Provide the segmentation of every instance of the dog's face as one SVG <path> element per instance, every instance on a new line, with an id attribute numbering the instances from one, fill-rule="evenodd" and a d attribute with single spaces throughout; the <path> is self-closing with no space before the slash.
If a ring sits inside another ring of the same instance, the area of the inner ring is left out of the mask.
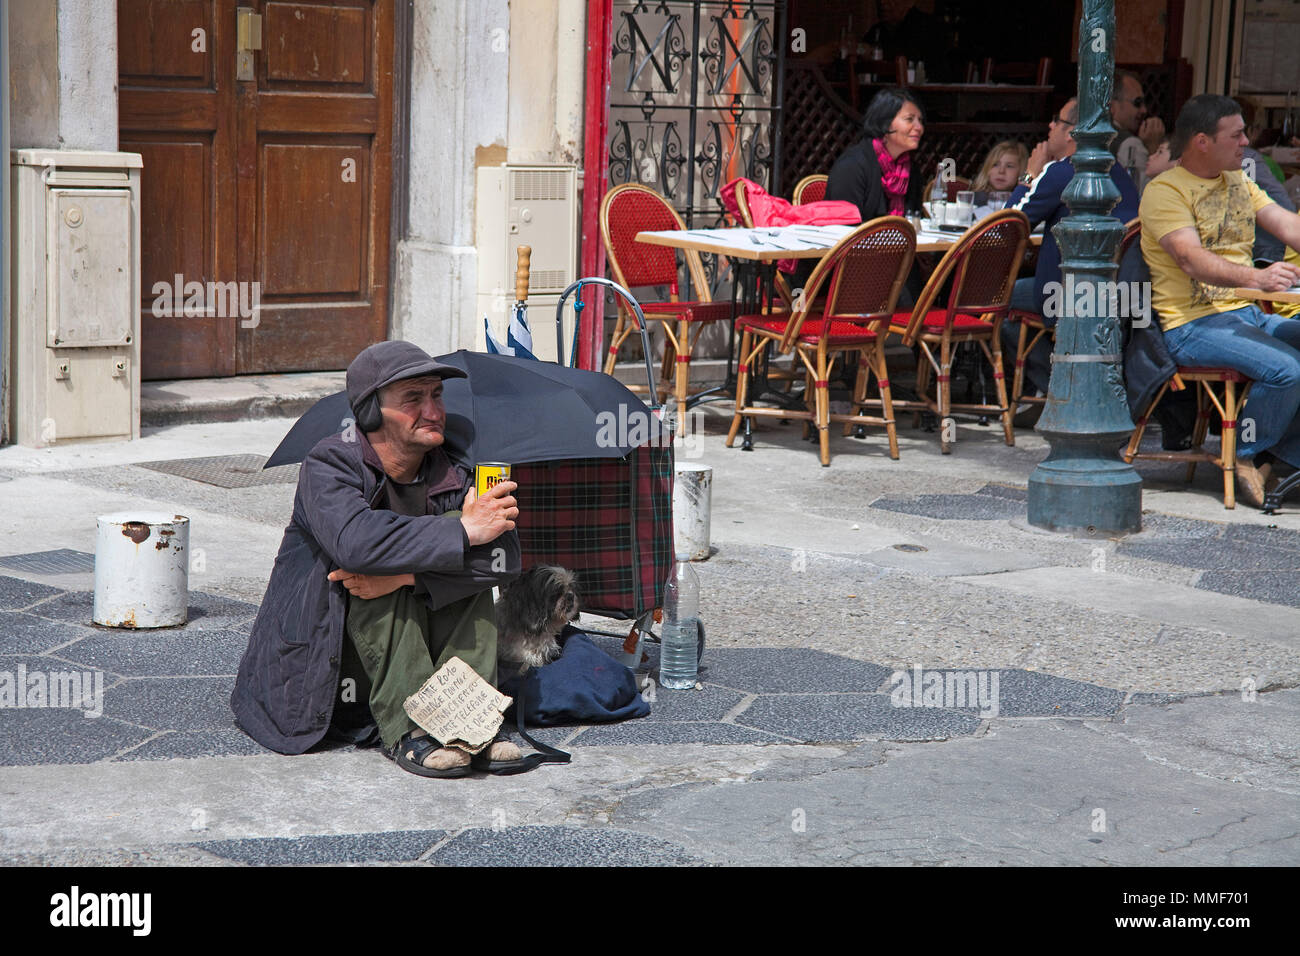
<path id="1" fill-rule="evenodd" d="M 558 634 L 568 622 L 577 618 L 579 611 L 579 604 L 574 575 L 564 568 L 553 566 L 536 566 L 526 572 L 505 590 L 498 606 L 498 624 L 503 630 L 523 634 Z"/>

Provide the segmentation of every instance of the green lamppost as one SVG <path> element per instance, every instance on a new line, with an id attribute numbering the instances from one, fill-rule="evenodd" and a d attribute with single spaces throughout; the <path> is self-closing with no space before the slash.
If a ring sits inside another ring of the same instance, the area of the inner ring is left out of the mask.
<path id="1" fill-rule="evenodd" d="M 1116 275 L 1115 255 L 1124 231 L 1123 224 L 1108 214 L 1120 198 L 1109 172 L 1114 159 L 1106 147 L 1114 133 L 1109 114 L 1113 78 L 1114 0 L 1085 0 L 1079 35 L 1079 120 L 1072 134 L 1079 145 L 1072 159 L 1076 172 L 1063 197 L 1071 212 L 1053 231 L 1061 250 L 1063 287 L 1062 312 L 1058 319 L 1048 399 L 1037 429 L 1051 445 L 1050 455 L 1033 471 L 1028 484 L 1028 519 L 1031 524 L 1053 530 L 1095 533 L 1133 533 L 1141 528 L 1141 477 L 1120 457 L 1119 449 L 1134 427 L 1128 409 L 1122 371 L 1121 326 L 1110 291 Z"/>

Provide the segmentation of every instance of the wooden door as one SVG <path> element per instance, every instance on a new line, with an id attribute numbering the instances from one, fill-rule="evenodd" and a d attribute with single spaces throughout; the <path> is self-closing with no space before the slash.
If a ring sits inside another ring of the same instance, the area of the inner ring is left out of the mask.
<path id="1" fill-rule="evenodd" d="M 141 324 L 142 376 L 146 378 L 198 377 L 235 374 L 235 324 L 200 316 L 185 317 L 170 293 L 160 302 L 155 283 L 196 282 L 236 280 L 235 119 L 233 77 L 234 4 L 207 0 L 118 0 L 120 150 L 142 154 L 141 201 Z"/>
<path id="2" fill-rule="evenodd" d="M 244 0 L 119 0 L 119 118 L 121 149 L 142 153 L 142 377 L 154 379 L 343 368 L 360 349 L 387 336 L 391 164 L 393 0 Z M 240 9 L 261 17 L 261 49 L 252 53 L 252 79 L 239 80 L 236 73 L 237 17 Z M 185 314 L 190 281 L 204 288 L 201 314 Z M 159 283 L 169 287 L 160 308 Z"/>

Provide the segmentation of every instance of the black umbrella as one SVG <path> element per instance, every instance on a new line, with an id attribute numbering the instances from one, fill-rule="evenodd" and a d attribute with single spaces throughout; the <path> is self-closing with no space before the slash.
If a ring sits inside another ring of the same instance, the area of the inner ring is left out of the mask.
<path id="1" fill-rule="evenodd" d="M 469 378 L 445 379 L 443 396 L 447 414 L 445 447 L 450 457 L 470 466 L 483 461 L 502 461 L 514 464 L 561 459 L 622 457 L 635 447 L 649 443 L 666 444 L 670 439 L 666 429 L 640 398 L 611 376 L 539 361 L 461 350 L 436 359 L 466 371 Z M 346 428 L 353 416 L 345 392 L 337 392 L 319 401 L 295 423 L 263 468 L 303 461 L 317 442 Z"/>

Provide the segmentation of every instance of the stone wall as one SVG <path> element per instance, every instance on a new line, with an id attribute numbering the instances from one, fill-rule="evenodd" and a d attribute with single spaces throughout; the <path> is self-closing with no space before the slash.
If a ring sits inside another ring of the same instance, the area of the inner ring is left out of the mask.
<path id="1" fill-rule="evenodd" d="M 581 163 L 586 5 L 580 0 L 475 0 L 434 0 L 415 4 L 412 64 L 409 233 L 399 242 L 391 337 L 415 340 L 433 354 L 474 346 L 479 320 L 476 313 L 477 255 L 474 231 L 476 168 L 504 163 Z"/>
<path id="2" fill-rule="evenodd" d="M 11 148 L 35 147 L 113 151 L 117 149 L 117 81 L 116 4 L 98 0 L 9 0 L 10 79 L 13 108 L 11 116 Z"/>

